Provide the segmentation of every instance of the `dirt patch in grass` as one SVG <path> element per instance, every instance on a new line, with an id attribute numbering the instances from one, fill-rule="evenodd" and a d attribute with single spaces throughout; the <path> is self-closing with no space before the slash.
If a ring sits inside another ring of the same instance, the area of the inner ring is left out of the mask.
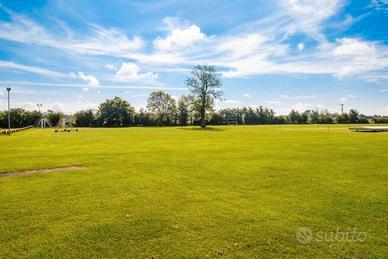
<path id="1" fill-rule="evenodd" d="M 75 165 L 73 166 L 62 167 L 50 168 L 39 169 L 20 171 L 10 172 L 0 173 L 0 178 L 2 177 L 17 176 L 26 175 L 39 174 L 52 173 L 68 171 L 79 170 L 85 169 L 88 167 L 80 165 Z"/>

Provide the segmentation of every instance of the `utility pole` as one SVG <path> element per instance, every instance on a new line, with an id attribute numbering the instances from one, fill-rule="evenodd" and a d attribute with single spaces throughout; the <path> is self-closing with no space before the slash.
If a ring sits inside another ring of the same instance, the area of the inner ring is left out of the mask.
<path id="1" fill-rule="evenodd" d="M 344 104 L 340 104 L 341 108 L 341 115 L 343 115 L 344 109 Z"/>
<path id="2" fill-rule="evenodd" d="M 11 88 L 9 87 L 6 88 L 8 95 L 8 99 L 7 97 L 8 101 L 8 129 L 10 135 L 11 132 L 11 127 L 10 112 L 11 112 L 10 109 L 10 94 Z"/>

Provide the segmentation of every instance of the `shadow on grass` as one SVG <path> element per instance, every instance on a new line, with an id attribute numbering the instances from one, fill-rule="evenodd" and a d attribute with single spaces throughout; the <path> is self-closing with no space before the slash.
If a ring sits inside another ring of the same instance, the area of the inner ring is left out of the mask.
<path id="1" fill-rule="evenodd" d="M 202 128 L 198 126 L 199 127 L 183 127 L 177 128 L 181 130 L 196 131 L 224 131 L 227 129 L 223 128 L 215 127 L 210 127 L 208 126 L 204 128 Z"/>

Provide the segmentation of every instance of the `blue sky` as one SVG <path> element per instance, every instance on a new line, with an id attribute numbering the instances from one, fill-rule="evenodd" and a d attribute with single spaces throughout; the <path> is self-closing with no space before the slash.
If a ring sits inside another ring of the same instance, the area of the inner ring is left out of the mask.
<path id="1" fill-rule="evenodd" d="M 121 96 L 137 108 L 144 107 L 149 93 L 156 89 L 163 89 L 175 97 L 188 93 L 184 82 L 194 64 L 214 64 L 222 75 L 226 100 L 217 104 L 217 108 L 263 105 L 274 109 L 277 114 L 286 114 L 292 109 L 327 109 L 332 112 L 340 112 L 340 103 L 345 103 L 345 109 L 355 108 L 366 114 L 388 114 L 388 0 L 254 0 L 214 0 L 210 1 L 168 0 L 161 1 L 139 0 L 65 0 L 35 1 L 15 0 L 2 0 L 0 6 L 0 109 L 5 109 L 5 87 L 12 87 L 12 105 L 34 110 L 37 103 L 42 103 L 45 109 L 54 109 L 65 112 L 73 112 L 80 109 L 95 108 L 103 101 L 114 96 Z"/>

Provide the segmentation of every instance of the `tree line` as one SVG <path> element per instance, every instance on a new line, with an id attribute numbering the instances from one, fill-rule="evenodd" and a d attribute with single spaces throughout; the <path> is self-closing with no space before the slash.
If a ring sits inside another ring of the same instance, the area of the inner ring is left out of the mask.
<path id="1" fill-rule="evenodd" d="M 196 125 L 200 126 L 202 121 L 201 110 L 201 106 L 190 101 L 190 97 L 185 95 L 176 100 L 169 94 L 163 91 L 153 91 L 148 98 L 146 109 L 142 108 L 137 111 L 130 103 L 119 97 L 115 97 L 100 104 L 97 110 L 85 110 L 79 111 L 71 116 L 75 127 L 117 127 L 140 126 L 181 126 Z M 207 105 L 205 117 L 205 123 L 211 125 L 223 125 L 231 121 L 241 125 L 284 124 L 325 124 L 342 123 L 346 124 L 351 123 L 388 123 L 388 117 L 379 116 L 367 117 L 352 108 L 348 113 L 338 114 L 330 113 L 326 110 L 319 111 L 315 110 L 308 110 L 301 112 L 293 110 L 287 115 L 276 115 L 272 109 L 262 106 L 254 107 L 231 108 L 215 110 L 213 105 Z M 54 125 L 65 115 L 62 113 L 49 110 L 46 114 L 36 111 L 28 111 L 21 108 L 11 109 L 11 125 L 15 128 L 23 127 L 33 125 L 44 116 Z M 5 111 L 0 111 L 0 128 L 8 128 L 8 113 Z"/>
<path id="2" fill-rule="evenodd" d="M 333 114 L 325 110 L 308 110 L 301 112 L 293 110 L 287 115 L 277 116 L 272 109 L 262 106 L 256 107 L 247 107 L 215 110 L 214 105 L 216 100 L 223 100 L 223 94 L 221 90 L 222 80 L 213 66 L 203 65 L 197 65 L 185 82 L 191 94 L 181 96 L 177 101 L 167 92 L 158 90 L 151 93 L 148 98 L 146 107 L 136 111 L 134 107 L 128 102 L 119 97 L 115 97 L 100 104 L 97 110 L 87 110 L 79 111 L 71 116 L 74 126 L 81 127 L 116 127 L 139 126 L 177 126 L 198 125 L 204 128 L 207 124 L 216 125 L 222 125 L 228 123 L 232 123 L 248 125 L 267 124 L 301 124 L 366 123 L 372 122 L 379 123 L 388 123 L 388 117 L 375 116 L 371 117 L 362 116 L 356 109 L 351 109 L 348 113 L 338 114 Z M 49 110 L 45 115 L 37 111 L 27 111 L 21 108 L 11 109 L 11 127 L 16 128 L 32 125 L 43 117 L 47 118 L 54 126 L 65 114 Z M 9 113 L 0 111 L 0 128 L 8 128 L 7 117 Z"/>

